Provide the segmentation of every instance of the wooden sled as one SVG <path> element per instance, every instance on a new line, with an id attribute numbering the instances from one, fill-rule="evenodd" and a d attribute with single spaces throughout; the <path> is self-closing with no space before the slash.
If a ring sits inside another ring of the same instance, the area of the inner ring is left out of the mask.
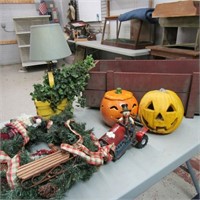
<path id="1" fill-rule="evenodd" d="M 70 158 L 70 154 L 66 152 L 60 150 L 56 152 L 39 159 L 26 164 L 19 167 L 17 173 L 17 177 L 20 179 L 21 185 L 23 188 L 27 189 L 31 188 L 48 180 L 68 170 L 61 165 L 75 157 L 71 156 Z M 31 179 L 31 183 L 26 181 Z"/>

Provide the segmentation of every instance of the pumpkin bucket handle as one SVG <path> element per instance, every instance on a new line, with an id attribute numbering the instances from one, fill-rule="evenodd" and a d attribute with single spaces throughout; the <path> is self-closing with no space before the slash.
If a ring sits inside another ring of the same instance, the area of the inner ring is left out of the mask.
<path id="1" fill-rule="evenodd" d="M 48 78 L 50 87 L 52 88 L 54 85 L 54 78 L 53 73 L 54 72 L 50 71 L 48 73 Z"/>

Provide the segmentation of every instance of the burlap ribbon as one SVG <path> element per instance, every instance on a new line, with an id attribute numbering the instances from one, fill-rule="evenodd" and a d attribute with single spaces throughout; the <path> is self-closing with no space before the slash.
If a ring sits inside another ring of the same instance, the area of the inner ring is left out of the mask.
<path id="1" fill-rule="evenodd" d="M 6 164 L 4 163 L 6 163 L 8 168 L 7 167 L 6 175 L 7 181 L 11 189 L 15 189 L 14 188 L 16 185 L 16 177 L 17 179 L 16 173 L 18 168 L 20 164 L 19 153 L 17 154 L 12 158 L 9 157 L 4 151 L 0 151 L 0 163 Z M 22 136 L 23 140 L 23 145 L 25 145 L 29 140 L 29 138 L 27 134 L 27 131 L 24 125 L 21 121 L 17 120 L 15 120 L 8 124 L 6 125 L 8 125 Z"/>
<path id="2" fill-rule="evenodd" d="M 82 136 L 74 130 L 71 128 L 70 124 L 71 120 L 68 120 L 65 124 L 73 133 L 79 137 L 79 139 L 76 143 L 72 145 L 66 144 L 65 143 L 61 144 L 61 149 L 73 154 L 81 157 L 86 160 L 87 163 L 98 166 L 104 164 L 105 160 L 107 162 L 112 160 L 112 155 L 110 154 L 110 150 L 115 148 L 115 145 L 113 144 L 108 145 L 101 147 L 101 146 L 98 140 L 92 132 L 91 135 L 91 139 L 98 148 L 98 151 L 94 152 L 91 151 L 86 147 L 82 144 L 83 140 Z"/>

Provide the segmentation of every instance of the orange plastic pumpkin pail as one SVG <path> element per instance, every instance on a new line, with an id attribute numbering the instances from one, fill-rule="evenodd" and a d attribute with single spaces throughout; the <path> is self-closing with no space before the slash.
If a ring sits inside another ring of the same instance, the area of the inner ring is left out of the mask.
<path id="1" fill-rule="evenodd" d="M 128 109 L 131 110 L 131 114 L 133 117 L 137 115 L 138 111 L 138 102 L 136 98 L 134 97 L 132 92 L 125 90 L 120 89 L 122 88 L 118 88 L 115 90 L 107 91 L 104 95 L 104 96 L 101 102 L 100 109 L 101 114 L 104 122 L 109 126 L 113 126 L 122 115 L 122 106 L 123 104 L 127 104 L 128 105 Z"/>

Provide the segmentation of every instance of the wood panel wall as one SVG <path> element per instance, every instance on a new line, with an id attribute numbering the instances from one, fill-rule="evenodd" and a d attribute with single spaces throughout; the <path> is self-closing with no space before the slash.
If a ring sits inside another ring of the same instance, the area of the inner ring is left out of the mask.
<path id="1" fill-rule="evenodd" d="M 36 2 L 33 0 L 0 0 L 0 4 L 32 4 Z"/>
<path id="2" fill-rule="evenodd" d="M 17 40 L 0 40 L 0 45 L 4 45 L 15 44 L 17 43 Z"/>

